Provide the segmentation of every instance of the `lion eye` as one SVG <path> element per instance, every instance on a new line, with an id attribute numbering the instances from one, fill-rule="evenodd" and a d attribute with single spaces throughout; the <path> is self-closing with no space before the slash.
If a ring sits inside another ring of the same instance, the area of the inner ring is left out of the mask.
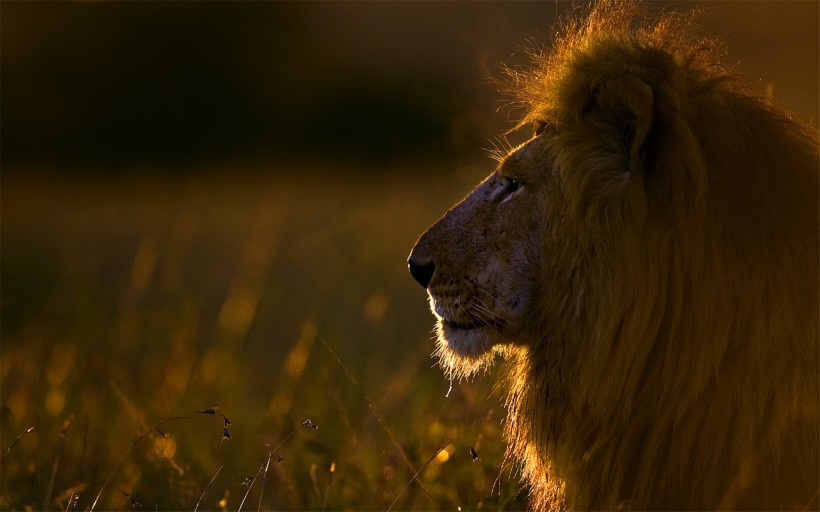
<path id="1" fill-rule="evenodd" d="M 503 198 L 503 202 L 505 202 L 513 197 L 516 193 L 523 185 L 521 181 L 516 179 L 500 176 L 503 188 L 503 192 L 501 197 Z"/>
<path id="2" fill-rule="evenodd" d="M 504 191 L 510 194 L 518 190 L 522 185 L 520 180 L 501 175 L 499 175 L 500 180 L 504 189 Z"/>

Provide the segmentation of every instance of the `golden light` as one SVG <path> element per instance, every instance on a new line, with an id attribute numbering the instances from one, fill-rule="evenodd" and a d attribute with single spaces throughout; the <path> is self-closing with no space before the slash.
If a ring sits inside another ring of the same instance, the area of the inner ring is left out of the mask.
<path id="1" fill-rule="evenodd" d="M 449 444 L 438 453 L 434 459 L 435 464 L 442 464 L 448 461 L 453 453 L 455 453 L 455 445 Z"/>

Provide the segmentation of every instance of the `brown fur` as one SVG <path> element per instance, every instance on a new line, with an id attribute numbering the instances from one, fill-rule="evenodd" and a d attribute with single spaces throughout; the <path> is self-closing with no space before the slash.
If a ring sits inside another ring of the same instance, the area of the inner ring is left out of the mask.
<path id="1" fill-rule="evenodd" d="M 820 489 L 820 350 L 818 137 L 816 132 L 778 110 L 719 63 L 719 44 L 691 36 L 690 18 L 670 14 L 648 19 L 630 2 L 606 1 L 596 4 L 583 21 L 569 21 L 549 52 L 539 50 L 532 71 L 511 73 L 513 88 L 526 109 L 523 123 L 535 123 L 544 129 L 502 161 L 497 171 L 422 236 L 410 256 L 411 268 L 436 269 L 426 284 L 438 322 L 440 363 L 452 377 L 471 375 L 491 362 L 495 351 L 507 357 L 509 456 L 521 466 L 535 509 L 817 509 Z"/>

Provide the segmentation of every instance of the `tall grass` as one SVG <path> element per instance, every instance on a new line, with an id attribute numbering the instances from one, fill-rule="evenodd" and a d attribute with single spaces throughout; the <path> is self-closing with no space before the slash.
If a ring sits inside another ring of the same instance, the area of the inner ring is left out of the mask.
<path id="1" fill-rule="evenodd" d="M 251 173 L 233 169 L 168 178 L 157 173 L 113 179 L 82 179 L 44 173 L 4 176 L 2 192 L 2 308 L 0 454 L 0 505 L 3 509 L 202 510 L 370 510 L 521 509 L 524 496 L 508 468 L 503 470 L 502 410 L 490 378 L 454 384 L 453 392 L 432 359 L 431 321 L 423 291 L 407 276 L 405 259 L 417 235 L 484 173 L 489 164 L 428 179 L 413 169 L 370 175 L 350 169 L 293 168 Z M 308 417 L 318 428 L 300 428 Z M 218 414 L 202 413 L 218 405 Z"/>

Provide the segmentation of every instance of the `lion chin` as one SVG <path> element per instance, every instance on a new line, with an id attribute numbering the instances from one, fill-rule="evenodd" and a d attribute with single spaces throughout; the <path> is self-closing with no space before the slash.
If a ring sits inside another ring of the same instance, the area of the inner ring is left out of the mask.
<path id="1" fill-rule="evenodd" d="M 499 343 L 498 335 L 491 326 L 468 324 L 459 324 L 438 318 L 436 325 L 437 340 L 436 349 L 434 354 L 446 376 L 451 379 L 469 378 L 480 372 L 488 370 L 494 361 L 494 349 Z"/>
<path id="2" fill-rule="evenodd" d="M 591 7 L 585 17 L 567 21 L 549 48 L 534 48 L 532 71 L 510 70 L 511 91 L 527 109 L 520 124 L 535 126 L 533 138 L 499 158 L 497 169 L 420 237 L 407 260 L 412 277 L 428 292 L 437 330 L 436 358 L 449 378 L 470 377 L 503 358 L 508 454 L 529 487 L 530 506 L 536 510 L 727 510 L 820 510 L 820 176 L 818 132 L 782 111 L 721 61 L 721 44 L 694 36 L 693 16 L 645 14 L 633 1 L 603 0 Z"/>

